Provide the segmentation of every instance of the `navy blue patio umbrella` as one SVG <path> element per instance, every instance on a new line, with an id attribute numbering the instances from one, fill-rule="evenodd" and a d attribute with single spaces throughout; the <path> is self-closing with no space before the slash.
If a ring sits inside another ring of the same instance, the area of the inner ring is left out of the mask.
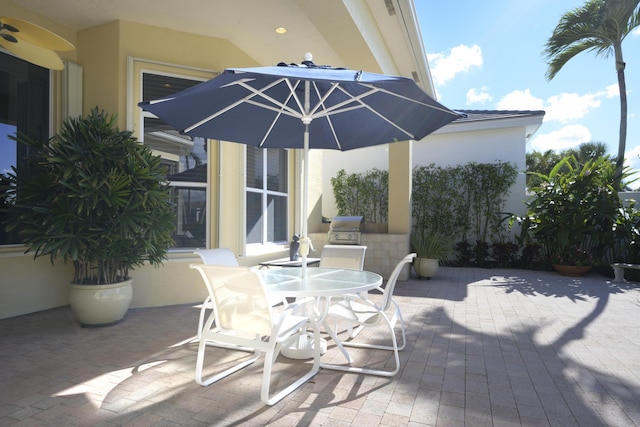
<path id="1" fill-rule="evenodd" d="M 411 79 L 332 67 L 315 65 L 308 53 L 301 65 L 280 63 L 276 66 L 249 68 L 228 68 L 214 78 L 170 96 L 139 103 L 142 109 L 150 112 L 183 134 L 246 144 L 264 148 L 304 149 L 301 244 L 300 251 L 305 266 L 308 252 L 307 221 L 308 152 L 310 148 L 348 150 L 398 141 L 418 140 L 461 116 L 438 103 L 427 94 Z"/>

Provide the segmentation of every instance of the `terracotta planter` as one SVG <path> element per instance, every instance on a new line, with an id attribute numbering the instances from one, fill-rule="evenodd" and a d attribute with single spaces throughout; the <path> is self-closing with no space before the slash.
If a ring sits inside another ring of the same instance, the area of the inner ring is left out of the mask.
<path id="1" fill-rule="evenodd" d="M 583 266 L 565 265 L 553 264 L 554 269 L 562 275 L 565 276 L 579 277 L 587 273 L 591 270 L 592 266 Z"/>
<path id="2" fill-rule="evenodd" d="M 70 284 L 69 304 L 72 310 L 79 322 L 83 325 L 106 325 L 114 323 L 122 319 L 126 313 L 132 301 L 132 279 L 126 281 L 107 285 L 84 285 Z"/>
<path id="3" fill-rule="evenodd" d="M 425 258 L 415 258 L 413 263 L 416 274 L 419 278 L 429 278 L 433 277 L 436 273 L 438 269 L 439 265 L 439 261 L 437 259 Z"/>

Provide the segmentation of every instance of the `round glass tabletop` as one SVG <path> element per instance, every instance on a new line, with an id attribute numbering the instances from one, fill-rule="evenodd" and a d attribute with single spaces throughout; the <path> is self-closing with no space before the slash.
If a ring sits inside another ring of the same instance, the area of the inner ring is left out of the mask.
<path id="1" fill-rule="evenodd" d="M 328 268 L 306 268 L 306 278 L 302 277 L 302 268 L 283 268 L 281 269 L 260 270 L 265 284 L 270 292 L 289 297 L 317 296 L 328 296 L 364 292 L 375 288 L 381 285 L 383 280 L 381 276 L 372 272 L 356 270 Z"/>

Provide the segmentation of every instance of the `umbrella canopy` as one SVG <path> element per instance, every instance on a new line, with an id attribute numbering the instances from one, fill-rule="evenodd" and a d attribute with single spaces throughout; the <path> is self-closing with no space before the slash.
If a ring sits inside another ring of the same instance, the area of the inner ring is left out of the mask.
<path id="1" fill-rule="evenodd" d="M 224 70 L 219 76 L 171 96 L 140 103 L 140 107 L 153 113 L 183 134 L 248 144 L 264 148 L 304 148 L 303 133 L 308 122 L 309 128 L 309 148 L 346 150 L 404 140 L 418 140 L 460 116 L 432 99 L 410 79 L 351 70 L 314 66 L 306 60 L 301 66 L 283 64 L 279 66 L 252 68 L 232 68 Z M 305 83 L 309 83 L 309 98 L 305 100 Z"/>
<path id="2" fill-rule="evenodd" d="M 183 134 L 247 144 L 263 148 L 295 148 L 304 149 L 302 237 L 300 250 L 304 266 L 308 245 L 306 221 L 307 215 L 308 149 L 313 148 L 347 150 L 404 140 L 418 140 L 461 116 L 440 104 L 428 95 L 411 79 L 352 70 L 314 65 L 309 54 L 301 65 L 281 63 L 277 66 L 252 68 L 229 68 L 213 79 L 167 97 L 139 103 L 141 108 L 154 114 Z"/>

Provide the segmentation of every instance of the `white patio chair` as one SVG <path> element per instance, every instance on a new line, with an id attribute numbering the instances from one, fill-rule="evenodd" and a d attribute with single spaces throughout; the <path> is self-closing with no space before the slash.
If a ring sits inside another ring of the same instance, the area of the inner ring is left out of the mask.
<path id="1" fill-rule="evenodd" d="M 282 313 L 276 314 L 269 303 L 260 273 L 253 271 L 243 271 L 228 276 L 223 280 L 219 280 L 219 269 L 226 267 L 196 264 L 190 267 L 196 269 L 200 272 L 214 304 L 214 315 L 209 317 L 204 326 L 198 348 L 195 377 L 198 384 L 207 386 L 253 363 L 265 352 L 261 398 L 266 405 L 273 405 L 315 375 L 318 371 L 320 363 L 320 352 L 315 352 L 312 366 L 309 371 L 276 393 L 270 394 L 270 388 L 272 369 L 281 348 L 281 344 L 301 329 L 305 329 L 310 325 L 313 330 L 314 348 L 320 348 L 320 333 L 316 320 L 305 315 L 297 314 L 306 312 L 300 305 L 315 302 L 312 297 L 290 304 Z M 251 357 L 242 356 L 240 361 L 230 368 L 203 379 L 203 370 L 206 348 L 209 345 L 254 353 Z"/>
<path id="2" fill-rule="evenodd" d="M 203 264 L 211 265 L 239 267 L 237 260 L 233 252 L 227 248 L 214 248 L 210 249 L 199 249 L 193 252 L 201 257 Z M 204 321 L 207 310 L 213 310 L 213 305 L 208 294 L 201 307 L 199 318 L 197 334 L 197 339 L 199 340 L 201 336 L 201 331 L 204 325 Z"/>
<path id="3" fill-rule="evenodd" d="M 242 267 L 240 266 L 234 253 L 228 248 L 214 248 L 210 249 L 199 249 L 193 252 L 200 256 L 204 264 L 209 265 L 226 266 L 231 268 L 227 273 L 230 274 L 235 274 L 241 271 L 248 271 L 251 267 Z M 201 339 L 201 331 L 203 327 L 207 310 L 213 310 L 213 305 L 209 294 L 204 301 L 201 307 L 199 318 L 197 334 L 197 339 Z M 273 296 L 270 298 L 271 306 L 286 303 L 286 299 Z M 224 280 L 227 275 L 223 269 L 218 269 L 217 271 L 220 275 L 219 279 Z"/>
<path id="4" fill-rule="evenodd" d="M 325 245 L 322 250 L 321 254 L 319 267 L 352 269 L 357 270 L 363 270 L 365 257 L 367 246 L 341 245 Z"/>
<path id="5" fill-rule="evenodd" d="M 399 370 L 400 364 L 398 351 L 403 349 L 406 344 L 405 328 L 400 307 L 394 299 L 393 294 L 396 283 L 402 269 L 406 264 L 410 264 L 417 254 L 412 253 L 404 257 L 394 268 L 384 288 L 377 288 L 383 295 L 380 304 L 375 304 L 372 300 L 355 295 L 341 299 L 337 302 L 330 304 L 327 310 L 327 317 L 349 323 L 347 330 L 349 341 L 337 342 L 338 346 L 368 348 L 394 351 L 395 369 L 389 371 L 338 365 L 331 368 L 334 369 L 385 376 L 394 376 Z M 366 327 L 373 327 L 384 324 L 390 333 L 391 345 L 373 344 L 354 340 L 361 330 Z M 399 322 L 400 326 L 402 341 L 398 346 L 395 331 L 395 325 Z M 393 314 L 390 318 L 386 313 L 393 305 Z"/>

